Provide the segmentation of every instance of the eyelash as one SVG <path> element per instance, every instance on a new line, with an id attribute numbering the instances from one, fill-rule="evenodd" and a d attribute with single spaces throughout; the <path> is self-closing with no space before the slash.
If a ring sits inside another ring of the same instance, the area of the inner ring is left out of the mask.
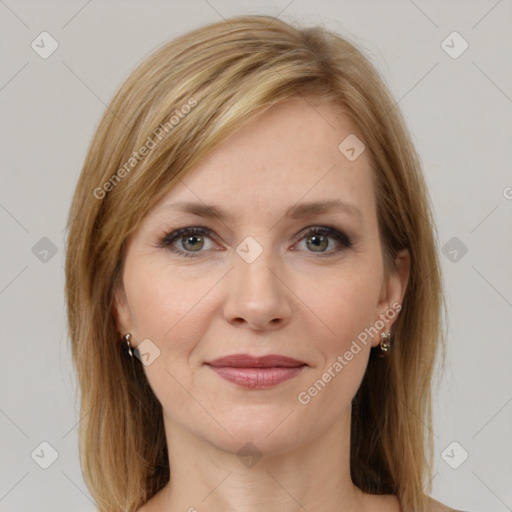
<path id="1" fill-rule="evenodd" d="M 306 232 L 300 235 L 296 240 L 299 241 L 310 236 L 327 236 L 336 239 L 342 246 L 330 251 L 322 253 L 323 252 L 315 253 L 320 257 L 327 257 L 335 255 L 342 251 L 352 247 L 351 239 L 348 236 L 334 228 L 329 226 L 313 226 L 306 228 Z M 185 235 L 209 236 L 211 239 L 211 230 L 201 227 L 185 227 L 163 235 L 158 244 L 158 248 L 166 248 L 182 257 L 199 257 L 200 253 L 206 251 L 197 251 L 198 255 L 178 249 L 172 245 L 174 241 Z M 314 251 L 308 251 L 314 253 Z"/>

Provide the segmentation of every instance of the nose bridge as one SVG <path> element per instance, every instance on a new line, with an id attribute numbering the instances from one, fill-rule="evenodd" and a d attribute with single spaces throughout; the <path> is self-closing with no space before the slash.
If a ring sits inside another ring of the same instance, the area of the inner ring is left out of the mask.
<path id="1" fill-rule="evenodd" d="M 257 238 L 250 236 L 244 239 L 237 247 L 233 260 L 233 269 L 230 274 L 225 307 L 225 313 L 228 319 L 240 321 L 241 318 L 254 327 L 262 328 L 275 323 L 278 318 L 283 322 L 290 314 L 290 305 L 286 290 L 279 276 L 280 265 L 271 246 L 271 236 Z"/>
<path id="2" fill-rule="evenodd" d="M 258 292 L 265 292 L 267 288 L 272 289 L 278 287 L 278 280 L 276 276 L 276 270 L 279 266 L 272 247 L 271 246 L 271 237 L 258 237 L 258 241 L 254 236 L 248 236 L 236 247 L 236 255 L 234 259 L 234 274 L 238 284 L 237 289 L 248 288 L 245 290 L 251 293 Z"/>

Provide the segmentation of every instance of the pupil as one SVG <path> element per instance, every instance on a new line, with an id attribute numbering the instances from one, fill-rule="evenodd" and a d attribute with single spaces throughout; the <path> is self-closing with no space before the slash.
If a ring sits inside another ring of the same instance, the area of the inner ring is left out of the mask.
<path id="1" fill-rule="evenodd" d="M 186 237 L 185 242 L 185 244 L 191 244 L 193 250 L 194 246 L 200 248 L 200 244 L 194 244 L 194 241 L 198 242 L 199 237 L 195 235 L 193 236 Z"/>
<path id="2" fill-rule="evenodd" d="M 323 236 L 321 236 L 315 235 L 311 237 L 311 242 L 314 247 L 321 247 L 321 244 L 325 241 Z M 316 242 L 314 241 L 315 239 L 316 241 Z"/>

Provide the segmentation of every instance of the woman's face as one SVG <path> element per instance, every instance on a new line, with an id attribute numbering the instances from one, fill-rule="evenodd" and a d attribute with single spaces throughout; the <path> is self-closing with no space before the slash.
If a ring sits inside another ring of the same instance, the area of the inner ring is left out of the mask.
<path id="1" fill-rule="evenodd" d="M 276 105 L 240 130 L 185 177 L 145 218 L 140 228 L 128 240 L 121 288 L 116 291 L 115 313 L 121 333 L 131 332 L 134 345 L 139 347 L 148 381 L 163 407 L 166 429 L 179 429 L 227 451 L 236 452 L 249 441 L 263 453 L 282 452 L 311 442 L 350 419 L 351 402 L 365 373 L 371 345 L 380 343 L 380 332 L 390 331 L 405 290 L 408 272 L 407 252 L 397 260 L 399 271 L 385 281 L 369 155 L 350 139 L 339 148 L 340 144 L 355 131 L 346 118 L 339 118 L 329 104 L 312 105 L 298 100 Z M 305 204 L 338 202 L 338 205 L 306 209 Z M 277 357 L 264 360 L 251 359 L 270 355 Z"/>

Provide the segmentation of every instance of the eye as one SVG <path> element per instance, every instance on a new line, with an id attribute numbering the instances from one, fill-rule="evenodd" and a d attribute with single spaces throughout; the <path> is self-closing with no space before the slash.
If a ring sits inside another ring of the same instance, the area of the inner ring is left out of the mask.
<path id="1" fill-rule="evenodd" d="M 312 251 L 308 251 L 318 253 L 322 256 L 328 256 L 339 253 L 341 251 L 352 247 L 351 239 L 348 236 L 334 228 L 327 226 L 313 226 L 308 228 L 305 233 L 303 232 L 300 237 L 300 241 L 305 241 L 306 247 Z M 335 239 L 339 245 L 333 249 L 329 250 L 325 250 L 329 247 L 329 239 Z"/>
<path id="2" fill-rule="evenodd" d="M 308 228 L 295 238 L 300 242 L 305 240 L 309 252 L 316 253 L 321 256 L 328 256 L 339 253 L 343 250 L 350 248 L 352 244 L 348 236 L 334 228 L 327 226 L 313 226 Z M 185 257 L 198 257 L 205 247 L 205 240 L 212 240 L 212 234 L 209 229 L 201 227 L 186 227 L 174 231 L 168 234 L 163 235 L 158 245 L 160 248 L 166 248 L 179 255 Z M 330 244 L 330 240 L 335 240 L 339 245 L 330 250 L 326 250 Z M 205 248 L 208 249 L 208 243 Z"/>
<path id="3" fill-rule="evenodd" d="M 210 238 L 210 232 L 208 229 L 200 227 L 188 227 L 179 229 L 165 236 L 160 242 L 160 246 L 169 248 L 173 252 L 185 257 L 196 257 L 196 255 L 191 253 L 199 253 L 205 245 L 205 238 Z M 180 246 L 182 247 L 176 247 L 176 245 Z"/>

